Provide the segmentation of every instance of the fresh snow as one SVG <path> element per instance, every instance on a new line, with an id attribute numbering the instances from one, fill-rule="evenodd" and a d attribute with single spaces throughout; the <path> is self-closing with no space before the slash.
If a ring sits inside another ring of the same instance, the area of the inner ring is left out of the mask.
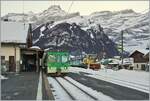
<path id="1" fill-rule="evenodd" d="M 89 75 L 85 74 L 87 76 L 88 76 L 98 79 L 113 83 L 119 85 L 127 87 L 141 91 L 146 92 L 148 93 L 149 91 L 149 73 L 144 71 L 139 71 L 129 70 L 121 69 L 123 70 L 114 71 L 110 69 L 103 69 L 105 68 L 98 70 L 100 71 L 94 71 L 90 69 L 86 69 L 74 67 L 72 67 L 71 66 L 70 71 L 77 73 L 82 72 L 89 73 Z"/>
<path id="2" fill-rule="evenodd" d="M 112 101 L 113 99 L 111 97 L 107 96 L 100 92 L 97 92 L 97 91 L 90 88 L 76 81 L 69 77 L 65 77 L 65 78 L 80 88 L 86 92 L 99 100 L 106 101 Z"/>
<path id="3" fill-rule="evenodd" d="M 68 101 L 70 100 L 70 97 L 68 95 L 58 83 L 54 78 L 50 77 L 48 77 L 48 81 L 51 86 L 52 84 L 52 88 L 51 88 L 53 92 L 52 92 L 56 101 L 58 100 L 61 101 L 59 100 L 65 101 L 69 100 Z"/>
<path id="4" fill-rule="evenodd" d="M 37 43 L 39 40 L 39 38 L 34 41 L 33 40 L 33 44 Z"/>
<path id="5" fill-rule="evenodd" d="M 71 99 L 64 89 L 60 86 L 60 84 L 63 85 L 63 86 L 75 99 L 81 101 L 79 100 L 84 101 L 93 101 L 93 99 L 89 96 L 83 92 L 84 91 L 87 93 L 92 96 L 99 100 L 106 101 L 112 101 L 113 99 L 111 97 L 107 96 L 100 92 L 97 92 L 97 91 L 85 86 L 85 85 L 82 84 L 76 81 L 69 77 L 65 77 L 65 79 L 64 79 L 60 77 L 56 77 L 56 78 L 59 82 L 59 83 L 52 77 L 48 77 L 48 81 L 51 86 L 52 92 L 56 101 L 58 100 L 60 100 L 58 101 L 63 100 L 61 101 L 66 100 L 66 101 L 69 100 L 67 101 L 71 100 Z M 76 84 L 74 85 L 78 86 L 76 87 L 70 83 Z M 80 90 L 80 89 L 84 90 L 82 91 Z M 65 80 L 66 79 L 68 80 Z M 68 82 L 69 81 L 71 82 Z M 80 88 L 77 88 L 78 87 Z"/>
<path id="6" fill-rule="evenodd" d="M 85 94 L 80 90 L 65 80 L 60 77 L 61 78 L 57 78 L 57 79 L 64 87 L 65 88 L 66 88 L 69 93 L 75 98 L 77 99 L 75 100 L 87 101 L 91 101 L 92 99 L 88 96 Z"/>
<path id="7" fill-rule="evenodd" d="M 0 79 L 2 80 L 3 79 L 8 79 L 8 78 L 2 75 L 0 75 Z"/>
<path id="8" fill-rule="evenodd" d="M 39 38 L 45 35 L 42 33 L 45 29 L 46 29 L 44 25 L 41 29 L 40 27 L 40 34 Z"/>
<path id="9" fill-rule="evenodd" d="M 33 46 L 29 48 L 38 49 L 42 49 L 38 46 Z"/>
<path id="10" fill-rule="evenodd" d="M 92 27 L 96 28 L 95 24 L 100 24 L 104 29 L 109 31 L 105 31 L 105 35 L 106 33 L 115 43 L 119 44 L 119 42 L 118 41 L 122 39 L 118 39 L 121 30 L 127 30 L 129 31 L 129 35 L 124 35 L 125 38 L 123 39 L 125 40 L 124 47 L 125 51 L 131 52 L 132 51 L 136 48 L 140 48 L 140 47 L 145 49 L 146 48 L 145 45 L 147 42 L 150 38 L 149 35 L 149 23 L 148 25 L 149 20 L 148 18 L 149 12 L 146 13 L 146 12 L 142 14 L 134 12 L 133 10 L 127 10 L 129 9 L 124 10 L 111 12 L 112 11 L 107 11 L 95 12 L 87 16 L 80 16 L 80 15 L 76 13 L 68 14 L 57 5 L 54 5 L 45 10 L 42 12 L 37 14 L 31 13 L 33 12 L 26 14 L 21 14 L 11 13 L 6 16 L 4 16 L 4 18 L 9 17 L 7 18 L 13 21 L 23 21 L 23 17 L 26 22 L 30 22 L 29 19 L 32 22 L 39 23 L 41 24 L 42 23 L 50 21 L 56 21 L 53 23 L 55 24 L 49 27 L 51 28 L 57 24 L 60 23 L 64 22 L 71 23 L 75 23 L 79 25 L 84 30 L 86 30 Z M 138 40 L 137 40 L 130 42 L 131 39 L 140 39 Z M 149 38 L 149 39 L 144 39 L 143 41 L 143 38 L 141 36 Z M 40 37 L 44 35 L 41 32 Z M 37 40 L 33 43 L 35 43 L 40 40 Z M 136 46 L 131 43 L 136 43 Z M 35 17 L 36 19 L 31 19 Z M 47 20 L 42 20 L 45 19 Z"/>
<path id="11" fill-rule="evenodd" d="M 93 34 L 91 33 L 90 35 L 92 39 L 94 38 Z"/>

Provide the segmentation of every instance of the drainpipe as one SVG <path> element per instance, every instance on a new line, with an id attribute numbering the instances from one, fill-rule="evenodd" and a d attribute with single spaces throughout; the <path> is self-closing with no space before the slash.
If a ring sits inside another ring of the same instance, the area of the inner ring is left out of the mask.
<path id="1" fill-rule="evenodd" d="M 37 67 L 36 72 L 40 72 L 39 71 L 38 59 L 39 55 L 38 57 L 38 51 L 36 49 L 36 65 Z"/>
<path id="2" fill-rule="evenodd" d="M 124 68 L 123 63 L 123 57 L 124 59 L 123 53 L 124 49 L 123 42 L 123 29 L 121 32 L 121 39 L 122 51 L 121 55 L 122 54 L 121 56 L 121 60 L 122 68 Z"/>
<path id="3" fill-rule="evenodd" d="M 17 65 L 16 61 L 17 63 L 16 58 L 16 45 L 14 45 L 14 57 L 15 65 L 14 63 L 15 71 L 16 72 L 17 72 L 17 68 L 16 63 Z"/>

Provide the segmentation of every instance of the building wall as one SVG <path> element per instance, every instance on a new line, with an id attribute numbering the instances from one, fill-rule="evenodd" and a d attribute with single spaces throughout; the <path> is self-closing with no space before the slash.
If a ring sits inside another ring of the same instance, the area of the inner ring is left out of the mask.
<path id="1" fill-rule="evenodd" d="M 146 63 L 134 63 L 134 70 L 142 70 L 142 65 L 145 65 L 146 67 Z"/>
<path id="2" fill-rule="evenodd" d="M 143 63 L 147 62 L 147 59 L 144 58 L 144 54 L 140 52 L 136 51 L 131 55 L 129 56 L 133 58 L 134 58 L 134 63 Z"/>
<path id="3" fill-rule="evenodd" d="M 9 68 L 8 64 L 9 66 L 9 56 L 15 56 L 15 49 L 14 45 L 2 45 L 1 48 L 1 53 L 0 51 L 1 55 L 1 56 L 5 56 L 6 67 Z M 17 73 L 20 69 L 20 48 L 16 46 L 16 71 Z"/>

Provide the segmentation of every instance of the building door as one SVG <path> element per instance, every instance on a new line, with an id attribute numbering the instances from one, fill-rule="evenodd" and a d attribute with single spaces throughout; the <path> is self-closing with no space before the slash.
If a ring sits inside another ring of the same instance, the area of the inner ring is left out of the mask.
<path id="1" fill-rule="evenodd" d="M 29 54 L 24 54 L 23 57 L 23 64 L 25 68 L 23 69 L 22 70 L 22 71 L 31 72 L 36 71 L 37 68 L 36 63 L 36 54 L 31 55 Z"/>
<path id="2" fill-rule="evenodd" d="M 9 56 L 9 71 L 14 72 L 15 72 L 16 67 L 15 66 L 15 60 L 14 56 Z"/>
<path id="3" fill-rule="evenodd" d="M 141 66 L 141 70 L 146 70 L 146 67 L 143 63 Z"/>

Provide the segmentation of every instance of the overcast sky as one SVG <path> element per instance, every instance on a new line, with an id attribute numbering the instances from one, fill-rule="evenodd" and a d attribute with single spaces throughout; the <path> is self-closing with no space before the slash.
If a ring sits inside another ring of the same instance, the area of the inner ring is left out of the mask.
<path id="1" fill-rule="evenodd" d="M 80 12 L 81 15 L 88 15 L 92 13 L 92 12 L 108 10 L 111 11 L 117 11 L 125 9 L 132 9 L 137 12 L 142 12 L 146 10 L 147 12 L 149 8 L 149 1 L 74 1 L 70 11 L 69 12 L 69 13 L 76 12 Z M 63 10 L 68 11 L 68 9 L 72 1 L 1 1 L 1 14 L 2 16 L 8 13 L 23 13 L 23 11 L 26 13 L 30 11 L 32 11 L 36 13 L 42 12 L 42 11 L 47 9 L 49 6 L 54 5 L 60 5 Z M 24 7 L 24 10 L 23 9 Z"/>

